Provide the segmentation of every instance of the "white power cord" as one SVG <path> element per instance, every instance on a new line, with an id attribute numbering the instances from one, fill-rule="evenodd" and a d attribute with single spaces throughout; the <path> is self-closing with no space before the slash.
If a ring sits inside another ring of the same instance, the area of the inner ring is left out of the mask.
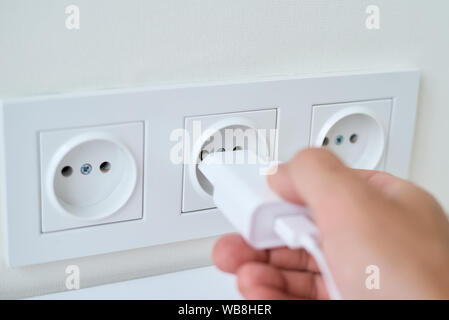
<path id="1" fill-rule="evenodd" d="M 336 300 L 340 300 L 341 297 L 334 281 L 332 277 L 319 244 L 316 227 L 309 218 L 303 215 L 296 215 L 292 216 L 281 217 L 275 220 L 274 230 L 290 249 L 297 249 L 304 248 L 315 260 L 326 285 L 330 298 Z"/>
<path id="2" fill-rule="evenodd" d="M 340 299 L 341 297 L 330 272 L 321 249 L 318 232 L 310 212 L 305 208 L 285 201 L 271 191 L 266 182 L 267 163 L 260 160 L 252 151 L 243 150 L 239 151 L 210 153 L 197 167 L 213 187 L 213 198 L 216 205 L 231 223 L 250 245 L 257 249 L 267 249 L 284 246 L 294 249 L 304 248 L 315 260 L 321 272 L 331 299 Z"/>

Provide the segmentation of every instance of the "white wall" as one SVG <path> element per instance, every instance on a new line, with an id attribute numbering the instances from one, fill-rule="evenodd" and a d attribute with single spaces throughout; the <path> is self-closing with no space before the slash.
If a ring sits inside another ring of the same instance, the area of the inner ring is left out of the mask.
<path id="1" fill-rule="evenodd" d="M 0 0 L 0 97 L 7 97 L 119 87 L 226 80 L 258 79 L 275 75 L 298 75 L 306 73 L 360 70 L 379 70 L 416 67 L 422 70 L 422 84 L 411 176 L 413 180 L 433 192 L 445 206 L 449 208 L 448 168 L 449 160 L 449 82 L 446 74 L 449 70 L 449 2 L 445 0 L 234 0 L 166 0 L 162 1 L 134 0 L 121 1 L 103 0 L 41 1 Z M 11 270 L 0 259 L 0 298 L 26 296 L 64 289 L 65 265 L 78 264 L 81 268 L 81 283 L 82 287 L 207 264 L 213 239 L 207 239 Z M 81 31 L 66 31 L 64 9 L 67 4 L 78 4 L 81 10 Z M 364 27 L 365 9 L 368 4 L 378 4 L 381 9 L 381 30 L 369 31 Z"/>

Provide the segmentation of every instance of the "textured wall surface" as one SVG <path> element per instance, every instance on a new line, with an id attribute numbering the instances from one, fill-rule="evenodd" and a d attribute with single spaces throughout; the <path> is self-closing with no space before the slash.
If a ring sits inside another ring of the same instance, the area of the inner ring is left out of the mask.
<path id="1" fill-rule="evenodd" d="M 0 98 L 110 88 L 182 83 L 255 79 L 277 76 L 291 76 L 309 73 L 363 70 L 386 70 L 413 67 L 422 70 L 422 82 L 411 174 L 411 179 L 433 192 L 445 207 L 449 208 L 448 170 L 449 156 L 449 125 L 449 83 L 447 78 L 449 49 L 449 20 L 447 16 L 449 5 L 448 0 L 234 0 L 230 1 L 210 0 L 166 0 L 162 1 L 132 0 L 58 0 L 0 0 Z M 16 269 L 9 269 L 0 257 L 0 298 L 13 298 L 64 290 L 65 268 L 68 264 L 80 265 L 82 287 L 204 265 L 210 263 L 209 253 L 214 239 L 206 239 Z M 81 11 L 81 30 L 71 32 L 65 28 L 65 7 L 70 4 L 77 4 Z M 365 28 L 365 10 L 368 4 L 377 4 L 381 11 L 381 29 L 373 31 Z"/>

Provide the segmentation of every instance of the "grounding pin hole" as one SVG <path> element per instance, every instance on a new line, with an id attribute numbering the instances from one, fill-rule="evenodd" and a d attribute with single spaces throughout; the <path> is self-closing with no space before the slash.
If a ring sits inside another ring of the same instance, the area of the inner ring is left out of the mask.
<path id="1" fill-rule="evenodd" d="M 344 139 L 345 138 L 341 135 L 338 135 L 335 139 L 335 144 L 337 145 L 341 145 L 343 143 Z"/>
<path id="2" fill-rule="evenodd" d="M 84 164 L 83 164 L 80 169 L 81 174 L 85 175 L 89 175 L 90 174 L 92 170 L 92 166 L 88 163 Z"/>

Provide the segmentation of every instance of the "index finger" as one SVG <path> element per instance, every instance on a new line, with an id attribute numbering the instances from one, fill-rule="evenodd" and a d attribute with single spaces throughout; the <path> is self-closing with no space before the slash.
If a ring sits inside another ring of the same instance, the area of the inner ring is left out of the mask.
<path id="1" fill-rule="evenodd" d="M 295 188 L 292 180 L 285 164 L 280 164 L 276 174 L 267 177 L 268 183 L 273 191 L 274 191 L 287 201 L 301 205 L 307 205 Z M 396 185 L 402 185 L 407 182 L 403 180 L 385 172 L 373 170 L 357 169 L 348 169 L 353 172 L 371 185 L 383 192 L 389 195 L 394 191 Z"/>
<path id="2" fill-rule="evenodd" d="M 318 226 L 325 229 L 340 230 L 350 221 L 360 216 L 360 212 L 377 211 L 383 196 L 381 191 L 365 180 L 376 175 L 372 172 L 361 173 L 347 167 L 330 151 L 323 149 L 307 149 L 298 153 L 292 160 L 279 166 L 277 174 L 268 176 L 268 182 L 271 188 L 288 201 L 309 207 L 313 213 Z M 383 178 L 383 182 L 393 180 L 389 178 Z"/>

